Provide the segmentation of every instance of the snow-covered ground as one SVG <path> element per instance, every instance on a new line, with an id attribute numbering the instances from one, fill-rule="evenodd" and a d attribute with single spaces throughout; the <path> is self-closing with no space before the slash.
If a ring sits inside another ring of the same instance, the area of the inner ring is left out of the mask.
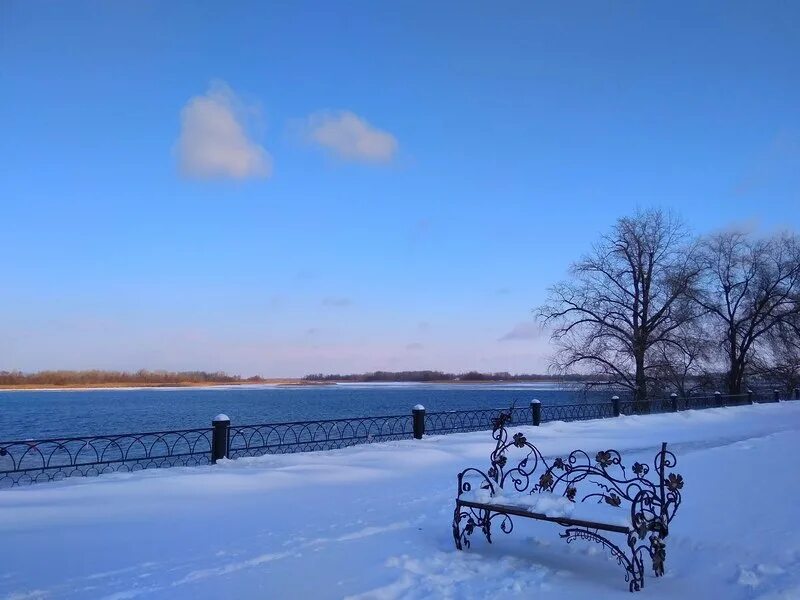
<path id="1" fill-rule="evenodd" d="M 362 446 L 336 451 L 226 461 L 215 466 L 146 471 L 0 491 L 0 598 L 344 598 L 630 598 L 621 568 L 595 544 L 561 541 L 558 525 L 517 519 L 511 536 L 496 532 L 492 546 L 476 533 L 471 550 L 455 552 L 450 530 L 457 471 L 467 466 L 485 466 L 492 446 L 488 431 Z M 661 441 L 669 441 L 684 479 L 683 502 L 669 532 L 666 577 L 655 580 L 648 570 L 642 598 L 800 598 L 800 402 L 740 407 L 519 428 L 549 456 L 560 456 L 579 446 L 591 452 L 612 447 L 622 451 L 626 462 L 651 460 Z"/>

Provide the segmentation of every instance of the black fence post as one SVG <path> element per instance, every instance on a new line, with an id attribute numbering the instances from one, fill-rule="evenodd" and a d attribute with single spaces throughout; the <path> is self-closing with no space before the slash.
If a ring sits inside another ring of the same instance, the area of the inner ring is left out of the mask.
<path id="1" fill-rule="evenodd" d="M 775 389 L 773 391 L 773 398 L 774 402 L 779 402 L 780 400 L 780 394 L 779 390 Z"/>
<path id="2" fill-rule="evenodd" d="M 531 401 L 532 421 L 534 426 L 539 426 L 541 422 L 541 402 L 537 399 L 532 399 Z"/>
<path id="3" fill-rule="evenodd" d="M 212 425 L 211 462 L 215 464 L 218 460 L 227 458 L 229 441 L 230 420 L 228 416 L 224 414 L 218 414 L 212 421 Z"/>
<path id="4" fill-rule="evenodd" d="M 415 439 L 422 439 L 425 432 L 425 408 L 420 404 L 413 406 L 412 412 L 413 430 L 413 435 Z"/>
<path id="5" fill-rule="evenodd" d="M 671 408 L 672 412 L 678 412 L 678 394 L 673 392 L 670 396 L 671 404 Z"/>
<path id="6" fill-rule="evenodd" d="M 796 387 L 794 389 L 794 399 L 796 400 L 800 400 L 800 388 Z"/>
<path id="7" fill-rule="evenodd" d="M 619 417 L 621 412 L 620 409 L 620 400 L 619 396 L 613 396 L 612 399 L 612 404 L 613 414 L 615 417 Z"/>
<path id="8" fill-rule="evenodd" d="M 749 405 L 754 403 L 754 393 L 752 390 L 748 389 L 747 392 L 747 397 Z"/>
<path id="9" fill-rule="evenodd" d="M 721 394 L 719 391 L 715 391 L 714 394 L 714 406 L 718 406 L 717 407 L 722 405 Z"/>

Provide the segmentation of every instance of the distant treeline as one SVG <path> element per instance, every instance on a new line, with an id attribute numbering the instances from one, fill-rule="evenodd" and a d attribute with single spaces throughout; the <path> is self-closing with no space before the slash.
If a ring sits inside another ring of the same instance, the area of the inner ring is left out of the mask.
<path id="1" fill-rule="evenodd" d="M 402 371 L 398 372 L 386 371 L 380 371 L 358 374 L 311 374 L 304 377 L 304 381 L 320 381 L 324 382 L 331 381 L 354 382 L 430 382 L 453 381 L 559 381 L 565 377 L 542 374 L 511 374 L 507 372 L 482 373 L 475 371 L 471 371 L 463 373 L 448 373 L 440 371 L 423 370 L 421 371 Z M 587 377 L 575 375 L 568 378 L 572 381 L 581 381 Z"/>
<path id="2" fill-rule="evenodd" d="M 252 377 L 247 379 L 222 372 L 188 371 L 175 372 L 158 370 L 154 371 L 144 370 L 133 372 L 94 370 L 79 371 L 58 370 L 54 371 L 42 371 L 34 373 L 25 373 L 17 371 L 0 371 L 0 385 L 18 385 L 75 386 L 112 384 L 141 385 L 223 383 L 252 382 L 263 381 L 260 377 Z"/>

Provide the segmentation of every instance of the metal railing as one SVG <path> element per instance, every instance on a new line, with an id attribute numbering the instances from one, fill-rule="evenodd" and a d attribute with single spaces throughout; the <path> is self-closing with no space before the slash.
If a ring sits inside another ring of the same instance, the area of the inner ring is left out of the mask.
<path id="1" fill-rule="evenodd" d="M 216 416 L 210 428 L 111 435 L 0 442 L 0 489 L 45 481 L 55 481 L 74 476 L 90 476 L 119 471 L 135 471 L 141 469 L 212 464 L 219 459 L 337 449 L 360 444 L 417 438 L 429 435 L 476 431 L 492 428 L 493 422 L 507 407 L 427 413 L 419 404 L 409 414 L 358 418 L 249 425 L 232 425 L 225 415 Z M 608 402 L 556 405 L 544 405 L 534 400 L 529 406 L 513 406 L 512 413 L 513 423 L 538 425 L 543 422 L 586 420 L 636 414 L 649 414 L 777 401 L 779 392 L 757 394 L 751 393 L 734 396 L 718 394 L 683 397 L 675 395 L 642 402 L 615 396 Z M 800 394 L 796 390 L 792 395 L 797 399 Z"/>
<path id="2" fill-rule="evenodd" d="M 232 458 L 278 453 L 306 452 L 341 448 L 366 443 L 404 439 L 409 439 L 412 434 L 412 415 L 397 415 L 346 419 L 235 426 L 230 426 L 229 441 L 227 457 Z"/>
<path id="3" fill-rule="evenodd" d="M 97 436 L 93 436 L 0 442 L 0 488 L 46 481 L 55 481 L 73 476 L 89 476 L 118 471 L 129 471 L 182 465 L 187 466 L 211 463 L 212 428 Z"/>

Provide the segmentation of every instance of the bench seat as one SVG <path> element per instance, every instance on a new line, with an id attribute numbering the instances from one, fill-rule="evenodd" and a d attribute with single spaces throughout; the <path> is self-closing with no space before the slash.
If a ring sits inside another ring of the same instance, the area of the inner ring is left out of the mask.
<path id="1" fill-rule="evenodd" d="M 457 501 L 463 506 L 557 523 L 566 526 L 575 526 L 626 534 L 635 531 L 631 525 L 629 512 L 621 508 L 597 503 L 575 503 L 560 495 L 544 492 L 529 494 L 502 494 L 492 497 L 487 490 L 479 490 L 464 493 Z"/>

